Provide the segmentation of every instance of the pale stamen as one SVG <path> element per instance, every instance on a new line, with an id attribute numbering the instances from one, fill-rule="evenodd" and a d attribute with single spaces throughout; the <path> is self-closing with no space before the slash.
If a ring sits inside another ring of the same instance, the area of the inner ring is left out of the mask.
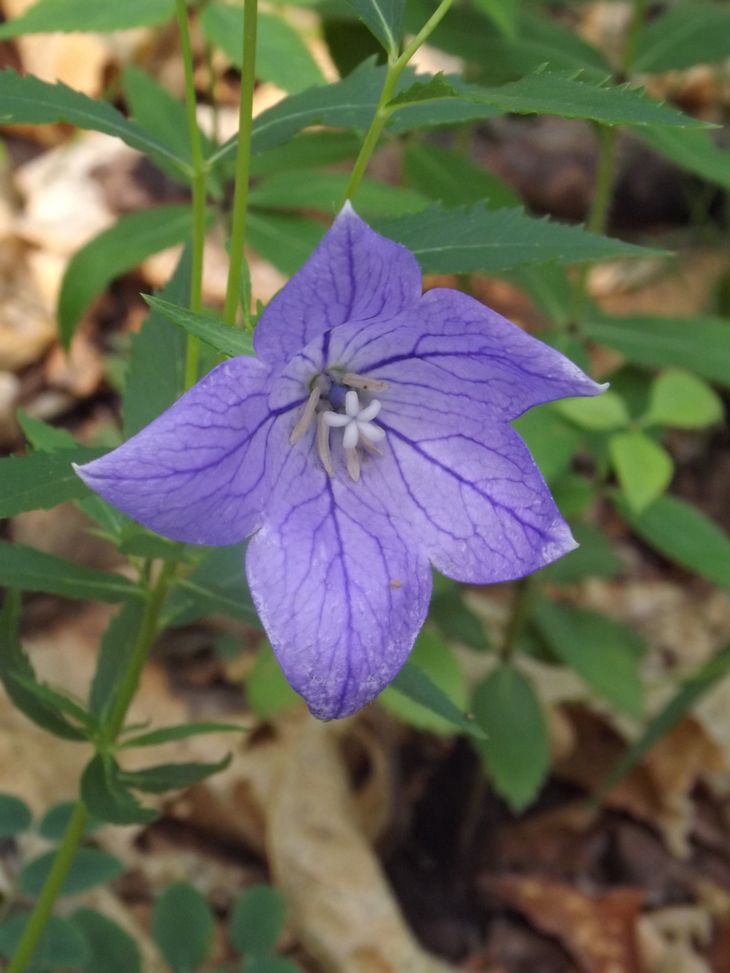
<path id="1" fill-rule="evenodd" d="M 354 481 L 358 481 L 360 477 L 360 461 L 358 451 L 354 448 L 345 448 L 346 466 L 350 478 Z"/>
<path id="2" fill-rule="evenodd" d="M 334 469 L 331 455 L 329 437 L 330 424 L 326 421 L 328 413 L 320 413 L 317 422 L 317 431 L 316 435 L 317 451 L 323 466 L 328 475 L 334 475 Z"/>
<path id="3" fill-rule="evenodd" d="M 387 390 L 388 386 L 386 382 L 365 376 L 361 376 L 354 373 L 347 372 L 342 375 L 342 384 L 361 391 L 376 392 L 383 392 Z"/>
<path id="4" fill-rule="evenodd" d="M 321 389 L 316 386 L 312 389 L 303 413 L 299 420 L 290 434 L 289 441 L 291 445 L 295 444 L 304 434 L 308 429 L 315 415 L 321 396 Z"/>

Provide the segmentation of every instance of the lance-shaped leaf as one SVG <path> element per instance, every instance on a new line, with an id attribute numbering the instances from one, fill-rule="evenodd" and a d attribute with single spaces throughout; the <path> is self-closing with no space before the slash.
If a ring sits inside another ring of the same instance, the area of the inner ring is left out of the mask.
<path id="1" fill-rule="evenodd" d="M 148 823 L 157 817 L 157 813 L 154 809 L 143 807 L 120 778 L 121 772 L 117 762 L 109 755 L 96 754 L 84 770 L 81 781 L 81 796 L 88 811 L 100 821 L 119 825 Z"/>
<path id="2" fill-rule="evenodd" d="M 168 147 L 138 125 L 127 119 L 110 104 L 92 98 L 61 83 L 51 84 L 31 75 L 20 75 L 9 69 L 0 72 L 0 121 L 4 124 L 38 124 L 66 122 L 80 128 L 97 131 L 119 138 L 127 144 L 155 159 L 161 158 L 175 165 L 185 172 L 187 168 L 186 160 L 178 157 Z"/>
<path id="3" fill-rule="evenodd" d="M 438 717 L 447 724 L 462 732 L 478 739 L 484 739 L 484 731 L 469 715 L 465 714 L 441 688 L 420 668 L 412 662 L 408 662 L 392 682 L 390 688 L 401 694 L 414 703 Z"/>
<path id="4" fill-rule="evenodd" d="M 111 227 L 93 238 L 73 256 L 65 272 L 59 297 L 58 314 L 61 340 L 67 347 L 82 315 L 92 301 L 114 278 L 136 266 L 149 256 L 187 239 L 191 232 L 191 215 L 189 206 L 176 205 L 141 211 L 123 216 Z"/>
<path id="5" fill-rule="evenodd" d="M 683 69 L 698 64 L 708 64 L 722 60 L 730 55 L 730 10 L 724 5 L 694 1 L 688 4 L 678 4 L 645 26 L 638 36 L 636 56 L 633 67 L 636 72 L 660 72 Z"/>
<path id="6" fill-rule="evenodd" d="M 0 39 L 7 39 L 33 33 L 58 32 L 108 32 L 146 26 L 155 26 L 172 17 L 174 10 L 174 0 L 127 0 L 123 3 L 101 4 L 96 0 L 38 0 L 23 13 L 0 26 Z"/>
<path id="7" fill-rule="evenodd" d="M 141 590 L 131 581 L 120 574 L 88 568 L 27 546 L 0 541 L 0 585 L 13 587 L 23 590 L 41 592 L 72 598 L 116 602 L 142 597 Z"/>
<path id="8" fill-rule="evenodd" d="M 12 517 L 24 511 L 39 509 L 49 509 L 65 501 L 81 499 L 91 496 L 90 491 L 74 472 L 72 464 L 89 462 L 103 454 L 103 450 L 76 446 L 55 452 L 36 452 L 23 456 L 0 459 L 0 482 L 2 486 L 0 497 L 0 518 Z"/>
<path id="9" fill-rule="evenodd" d="M 222 320 L 211 313 L 198 313 L 157 297 L 145 296 L 146 301 L 152 309 L 187 332 L 199 338 L 216 351 L 228 357 L 253 354 L 253 342 L 249 335 L 226 324 Z"/>
<path id="10" fill-rule="evenodd" d="M 163 793 L 170 790 L 187 788 L 226 768 L 232 759 L 229 753 L 219 761 L 208 763 L 199 762 L 193 763 L 166 764 L 133 771 L 119 771 L 118 778 L 123 786 L 151 793 Z"/>
<path id="11" fill-rule="evenodd" d="M 709 133 L 705 131 L 662 127 L 645 127 L 634 131 L 637 137 L 677 165 L 701 177 L 726 188 L 730 188 L 730 152 L 717 146 Z"/>
<path id="12" fill-rule="evenodd" d="M 519 209 L 488 210 L 484 205 L 446 209 L 433 204 L 423 212 L 377 224 L 380 231 L 408 247 L 415 255 L 424 271 L 436 273 L 464 273 L 478 270 L 496 272 L 530 264 L 549 263 L 569 264 L 626 256 L 644 256 L 648 251 L 634 245 L 593 234 L 579 227 L 531 217 Z"/>
<path id="13" fill-rule="evenodd" d="M 398 55 L 402 35 L 405 0 L 348 0 L 350 6 L 354 8 L 360 18 L 384 48 L 391 55 Z"/>

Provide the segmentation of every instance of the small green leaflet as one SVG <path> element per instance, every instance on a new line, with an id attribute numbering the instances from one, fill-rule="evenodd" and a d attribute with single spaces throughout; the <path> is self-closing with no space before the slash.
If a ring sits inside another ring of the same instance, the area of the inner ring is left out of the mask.
<path id="1" fill-rule="evenodd" d="M 640 514 L 633 513 L 626 503 L 617 502 L 619 510 L 640 537 L 671 560 L 721 586 L 730 587 L 730 538 L 712 521 L 692 505 L 676 497 L 662 496 Z"/>
<path id="2" fill-rule="evenodd" d="M 66 122 L 80 128 L 98 131 L 122 139 L 125 143 L 155 159 L 161 157 L 187 173 L 187 160 L 178 157 L 165 145 L 132 121 L 128 120 L 110 104 L 93 99 L 61 83 L 51 84 L 31 75 L 21 76 L 9 68 L 0 72 L 0 123 L 5 124 L 37 124 Z"/>
<path id="3" fill-rule="evenodd" d="M 152 919 L 152 925 L 154 940 L 174 973 L 190 973 L 199 969 L 206 959 L 212 945 L 215 923 L 211 909 L 201 894 L 190 883 L 178 882 L 165 889 L 155 902 Z"/>
<path id="4" fill-rule="evenodd" d="M 160 24 L 172 17 L 174 10 L 174 0 L 127 0 L 123 3 L 101 3 L 97 0 L 38 0 L 22 14 L 0 26 L 0 39 L 8 39 L 28 34 L 51 32 L 97 32 L 101 33 Z"/>
<path id="5" fill-rule="evenodd" d="M 229 732 L 238 733 L 248 732 L 249 728 L 238 724 L 199 722 L 168 727 L 164 727 L 127 738 L 119 745 L 119 749 L 128 749 L 146 746 L 156 746 L 160 744 L 189 738 L 194 736 Z"/>
<path id="6" fill-rule="evenodd" d="M 72 598 L 113 602 L 142 597 L 142 592 L 134 583 L 120 574 L 88 568 L 24 545 L 0 541 L 0 585 L 31 591 L 43 592 Z"/>
<path id="7" fill-rule="evenodd" d="M 675 366 L 690 369 L 703 377 L 730 388 L 730 323 L 724 318 L 703 316 L 687 317 L 634 316 L 630 317 L 603 317 L 596 314 L 587 321 L 585 328 L 587 337 L 620 352 L 632 363 L 649 367 Z"/>
<path id="8" fill-rule="evenodd" d="M 27 830 L 32 822 L 32 813 L 24 801 L 13 795 L 5 793 L 0 793 L 0 840 L 13 837 Z"/>
<path id="9" fill-rule="evenodd" d="M 723 421 L 723 404 L 721 399 L 709 385 L 696 375 L 683 369 L 670 369 L 657 376 L 651 386 L 648 410 L 642 418 L 642 423 L 650 425 L 664 425 L 686 429 L 702 428 Z"/>
<path id="10" fill-rule="evenodd" d="M 228 754 L 219 761 L 208 763 L 185 763 L 167 764 L 131 771 L 119 770 L 118 779 L 122 786 L 150 793 L 164 793 L 170 790 L 187 788 L 224 769 L 230 764 L 232 755 Z"/>
<path id="11" fill-rule="evenodd" d="M 73 470 L 72 463 L 83 464 L 99 457 L 105 451 L 77 446 L 52 452 L 36 452 L 23 456 L 0 459 L 0 480 L 2 487 L 0 498 L 0 518 L 12 517 L 22 512 L 37 509 L 49 509 L 65 501 L 81 499 L 89 495 L 89 490 Z"/>
<path id="12" fill-rule="evenodd" d="M 62 342 L 67 348 L 82 315 L 90 303 L 117 276 L 131 269 L 153 254 L 186 240 L 191 232 L 190 206 L 174 205 L 136 212 L 121 217 L 113 226 L 96 236 L 76 252 L 69 263 L 63 278 L 58 306 L 59 328 Z"/>
<path id="13" fill-rule="evenodd" d="M 77 849 L 74 858 L 59 894 L 64 895 L 76 894 L 110 881 L 119 876 L 123 869 L 121 861 L 113 855 L 92 847 Z M 47 878 L 56 856 L 56 850 L 51 850 L 30 861 L 22 870 L 19 877 L 19 888 L 27 894 L 34 897 L 39 895 Z"/>
<path id="14" fill-rule="evenodd" d="M 70 921 L 51 914 L 44 929 L 30 965 L 27 968 L 29 973 L 45 973 L 50 970 L 83 968 L 89 957 L 88 947 L 82 934 Z M 23 912 L 0 923 L 0 956 L 11 958 L 16 950 L 30 917 L 30 912 Z"/>
<path id="15" fill-rule="evenodd" d="M 284 926 L 286 907 L 281 895 L 272 886 L 260 884 L 251 886 L 235 902 L 229 923 L 229 934 L 232 944 L 239 953 L 247 957 L 256 957 L 273 953 Z"/>
<path id="16" fill-rule="evenodd" d="M 536 796 L 548 773 L 550 756 L 546 722 L 540 702 L 532 685 L 524 675 L 512 666 L 500 663 L 477 688 L 473 701 L 474 715 L 486 737 L 476 745 L 496 790 L 516 812 L 524 809 Z"/>
<path id="17" fill-rule="evenodd" d="M 141 973 L 142 963 L 140 952 L 134 939 L 120 926 L 102 914 L 94 910 L 84 908 L 76 910 L 71 917 L 71 922 L 82 934 L 90 953 L 90 957 L 83 967 L 84 973 L 126 973 Z"/>
<path id="18" fill-rule="evenodd" d="M 643 256 L 651 252 L 633 245 L 593 234 L 579 227 L 531 217 L 520 209 L 489 210 L 483 205 L 447 209 L 435 204 L 422 212 L 395 220 L 375 223 L 378 231 L 411 249 L 426 273 L 466 273 L 474 271 L 503 271 L 527 264 L 552 263 L 569 264 L 627 256 Z"/>
<path id="19" fill-rule="evenodd" d="M 392 688 L 435 714 L 459 730 L 479 739 L 484 738 L 484 732 L 473 720 L 470 716 L 464 714 L 454 703 L 429 677 L 424 671 L 410 661 L 405 666 L 391 683 Z"/>
<path id="20" fill-rule="evenodd" d="M 674 468 L 672 457 L 662 445 L 637 428 L 613 434 L 609 441 L 609 455 L 623 493 L 633 512 L 639 514 L 665 492 L 673 478 Z"/>
<path id="21" fill-rule="evenodd" d="M 198 337 L 220 353 L 229 357 L 254 354 L 253 344 L 251 336 L 228 325 L 212 314 L 197 313 L 154 296 L 144 296 L 150 307 L 187 332 Z"/>
<path id="22" fill-rule="evenodd" d="M 403 26 L 403 18 L 405 6 L 405 0 L 348 0 L 349 5 L 354 8 L 361 19 L 376 38 L 383 46 L 386 52 L 392 56 L 396 56 L 399 52 Z"/>
<path id="23" fill-rule="evenodd" d="M 597 695 L 605 699 L 615 708 L 635 718 L 641 717 L 643 708 L 643 689 L 640 676 L 639 666 L 645 647 L 641 639 L 631 630 L 607 617 L 594 612 L 563 606 L 543 599 L 538 605 L 533 615 L 536 626 L 556 656 L 575 671 Z"/>

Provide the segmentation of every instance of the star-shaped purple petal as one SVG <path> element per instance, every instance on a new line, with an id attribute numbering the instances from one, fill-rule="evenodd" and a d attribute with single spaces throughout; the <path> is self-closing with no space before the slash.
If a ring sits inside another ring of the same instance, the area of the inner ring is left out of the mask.
<path id="1" fill-rule="evenodd" d="M 461 582 L 489 583 L 523 577 L 570 551 L 576 545 L 525 445 L 509 423 L 530 407 L 562 397 L 593 395 L 603 390 L 570 361 L 468 296 L 445 288 L 422 294 L 417 263 L 405 248 L 374 233 L 347 205 L 306 264 L 267 307 L 254 338 L 258 358 L 234 358 L 218 367 L 154 422 L 112 453 L 79 469 L 79 475 L 104 498 L 146 526 L 176 540 L 221 546 L 253 534 L 246 556 L 246 572 L 257 609 L 285 674 L 316 716 L 326 719 L 349 715 L 373 699 L 402 668 L 428 610 L 432 566 Z"/>

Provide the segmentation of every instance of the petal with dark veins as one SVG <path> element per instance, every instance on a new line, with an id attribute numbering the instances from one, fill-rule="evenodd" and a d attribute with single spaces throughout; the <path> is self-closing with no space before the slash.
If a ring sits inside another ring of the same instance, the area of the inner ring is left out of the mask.
<path id="1" fill-rule="evenodd" d="M 317 336 L 347 322 L 363 322 L 381 318 L 389 318 L 416 304 L 421 296 L 421 274 L 417 261 L 405 247 L 379 235 L 358 217 L 350 205 L 346 204 L 325 236 L 304 265 L 270 303 L 262 315 L 254 335 L 256 354 L 273 365 L 283 365 Z"/>
<path id="2" fill-rule="evenodd" d="M 304 454 L 293 451 L 280 480 L 275 508 L 269 511 L 266 523 L 250 542 L 246 558 L 247 575 L 256 607 L 288 681 L 305 699 L 315 717 L 331 719 L 352 714 L 372 700 L 399 672 L 425 619 L 431 592 L 431 572 L 427 560 L 369 490 L 311 469 Z"/>
<path id="3" fill-rule="evenodd" d="M 287 430 L 280 424 L 303 404 L 302 400 L 288 403 L 273 411 L 268 407 L 270 368 L 251 357 L 238 357 L 219 365 L 164 413 L 128 441 L 100 459 L 75 469 L 84 482 L 104 499 L 146 527 L 172 539 L 193 544 L 225 545 L 239 542 L 260 525 L 272 483 L 288 453 Z"/>

